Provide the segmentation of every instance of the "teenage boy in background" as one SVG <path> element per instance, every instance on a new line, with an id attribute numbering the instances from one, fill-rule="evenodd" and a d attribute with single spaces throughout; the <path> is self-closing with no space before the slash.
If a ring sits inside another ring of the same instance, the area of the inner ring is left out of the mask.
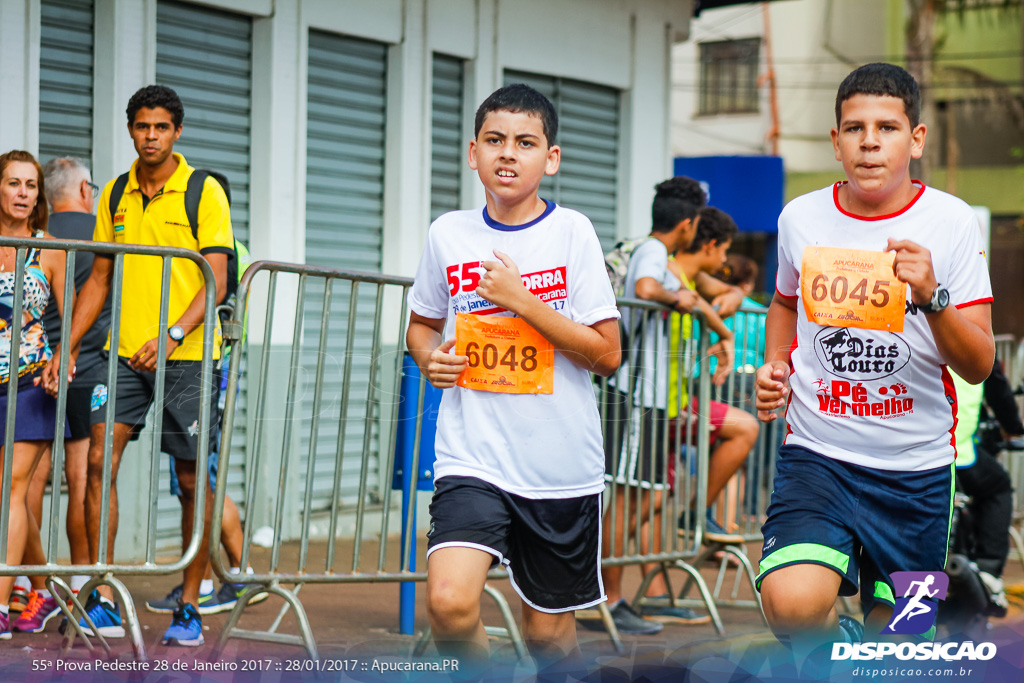
<path id="1" fill-rule="evenodd" d="M 896 597 L 891 572 L 944 570 L 952 498 L 956 396 L 947 366 L 970 383 L 982 382 L 992 369 L 991 289 L 977 218 L 965 202 L 910 178 L 909 164 L 923 153 L 927 130 L 920 120 L 920 93 L 914 78 L 899 66 L 875 63 L 858 68 L 841 83 L 836 100 L 837 127 L 830 131 L 836 157 L 848 179 L 789 202 L 779 219 L 779 273 L 766 327 L 766 363 L 756 373 L 756 406 L 763 421 L 776 419 L 775 410 L 785 406 L 789 433 L 780 451 L 768 517 L 762 529 L 765 539 L 758 583 L 767 620 L 780 640 L 792 643 L 798 659 L 819 643 L 858 639 L 861 625 L 835 611 L 836 596 L 860 593 L 869 640 L 887 629 Z"/>
<path id="2" fill-rule="evenodd" d="M 477 171 L 486 193 L 485 208 L 447 213 L 432 224 L 409 298 L 411 315 L 406 344 L 420 369 L 433 385 L 444 390 L 437 427 L 436 490 L 432 501 L 428 551 L 427 609 L 435 641 L 443 656 L 456 656 L 469 668 L 489 666 L 487 636 L 480 618 L 480 599 L 489 568 L 503 565 L 522 600 L 523 634 L 541 673 L 561 664 L 577 670 L 582 667 L 573 611 L 605 600 L 600 578 L 600 523 L 603 488 L 601 428 L 590 372 L 608 376 L 620 365 L 618 314 L 595 230 L 586 216 L 537 197 L 541 179 L 558 171 L 557 116 L 549 100 L 529 86 L 517 84 L 498 89 L 481 104 L 475 117 L 475 136 L 469 145 L 469 166 Z"/>
<path id="3" fill-rule="evenodd" d="M 708 410 L 710 425 L 709 441 L 712 445 L 709 457 L 707 500 L 709 505 L 714 502 L 730 479 L 742 464 L 756 443 L 760 426 L 750 413 L 717 401 L 711 401 Z M 690 244 L 676 252 L 668 267 L 688 289 L 696 289 L 696 281 L 700 273 L 712 274 L 718 271 L 726 261 L 726 255 L 738 230 L 731 216 L 716 207 L 704 207 L 701 211 L 696 234 Z M 734 335 L 709 302 L 700 296 L 696 306 L 703 314 L 709 328 L 724 342 L 722 346 L 728 351 L 733 351 Z M 743 543 L 742 535 L 731 533 L 720 525 L 711 515 L 706 514 L 706 539 L 723 543 Z M 720 382 L 732 371 L 733 359 L 732 354 L 726 354 L 723 365 L 711 367 Z M 685 427 L 685 419 L 677 416 L 676 421 L 679 428 Z M 690 391 L 690 400 L 695 401 L 694 391 Z M 725 373 L 718 372 L 717 367 L 725 367 Z M 701 412 L 701 406 L 695 406 L 697 413 Z"/>

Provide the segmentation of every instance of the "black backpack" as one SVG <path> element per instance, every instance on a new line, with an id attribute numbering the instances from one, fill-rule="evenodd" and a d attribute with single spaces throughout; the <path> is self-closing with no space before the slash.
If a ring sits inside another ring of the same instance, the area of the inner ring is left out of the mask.
<path id="1" fill-rule="evenodd" d="M 225 193 L 229 207 L 231 203 L 230 184 L 227 178 L 224 174 L 215 171 L 195 169 L 189 177 L 184 195 L 184 202 L 187 219 L 194 239 L 198 240 L 198 212 L 205 181 L 207 177 L 213 177 L 221 186 Z M 222 304 L 228 304 L 232 302 L 237 290 L 238 280 L 238 267 L 239 261 L 237 240 L 233 240 L 234 244 L 231 252 L 228 256 L 226 292 Z M 114 216 L 128 182 L 130 172 L 126 172 L 118 177 L 115 181 L 109 199 L 110 216 Z"/>

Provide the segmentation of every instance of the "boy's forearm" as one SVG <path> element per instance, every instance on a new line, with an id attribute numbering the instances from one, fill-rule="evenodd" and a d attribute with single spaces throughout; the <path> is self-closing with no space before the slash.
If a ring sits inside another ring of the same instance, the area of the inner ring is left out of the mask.
<path id="1" fill-rule="evenodd" d="M 412 319 L 409 324 L 406 336 L 406 344 L 410 354 L 421 371 L 425 373 L 432 351 L 440 345 L 442 340 L 440 332 L 425 323 Z"/>
<path id="2" fill-rule="evenodd" d="M 722 340 L 732 340 L 734 335 L 732 330 L 727 327 L 722 319 L 707 301 L 702 296 L 698 300 L 697 306 L 704 315 L 706 323 L 710 330 L 714 331 Z"/>
<path id="3" fill-rule="evenodd" d="M 972 384 L 982 383 L 991 373 L 994 360 L 994 343 L 991 326 L 991 304 L 977 304 L 961 310 L 951 306 L 938 313 L 924 314 L 929 324 L 940 355 L 947 365 L 962 378 Z"/>
<path id="4" fill-rule="evenodd" d="M 573 321 L 557 312 L 531 294 L 515 312 L 551 343 L 555 349 L 563 353 L 566 357 L 590 371 L 603 376 L 609 376 L 619 367 L 621 359 L 621 350 L 617 322 L 614 327 L 614 335 L 605 335 L 593 328 Z"/>
<path id="5" fill-rule="evenodd" d="M 788 363 L 793 341 L 796 335 L 797 323 L 797 311 L 788 304 L 780 295 L 776 294 L 770 306 L 766 316 L 765 339 L 765 362 L 780 361 Z"/>

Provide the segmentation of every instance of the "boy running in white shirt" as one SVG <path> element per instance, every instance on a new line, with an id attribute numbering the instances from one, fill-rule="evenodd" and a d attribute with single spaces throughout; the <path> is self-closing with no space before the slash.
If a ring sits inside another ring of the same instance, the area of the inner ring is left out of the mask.
<path id="1" fill-rule="evenodd" d="M 447 213 L 433 222 L 409 298 L 411 315 L 406 344 L 421 370 L 433 385 L 444 389 L 435 439 L 437 488 L 432 502 L 428 550 L 427 609 L 434 637 L 442 656 L 457 656 L 466 665 L 488 666 L 488 642 L 480 616 L 480 598 L 489 568 L 503 565 L 522 600 L 523 635 L 541 671 L 561 661 L 575 669 L 581 665 L 573 612 L 605 600 L 600 578 L 600 523 L 604 485 L 601 427 L 590 372 L 608 377 L 620 363 L 618 314 L 596 233 L 586 216 L 537 197 L 541 179 L 558 171 L 557 116 L 549 100 L 528 86 L 517 84 L 501 88 L 486 99 L 476 113 L 475 138 L 469 143 L 469 162 L 486 189 L 485 208 Z"/>

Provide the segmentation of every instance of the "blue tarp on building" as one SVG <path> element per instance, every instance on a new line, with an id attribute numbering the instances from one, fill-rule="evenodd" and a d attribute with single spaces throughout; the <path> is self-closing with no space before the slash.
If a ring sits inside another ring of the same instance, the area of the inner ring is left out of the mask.
<path id="1" fill-rule="evenodd" d="M 784 204 L 784 175 L 783 162 L 780 157 L 766 156 L 712 156 L 708 157 L 676 157 L 674 161 L 674 174 L 688 176 L 705 183 L 709 192 L 709 203 L 731 215 L 742 232 L 777 233 L 777 220 Z"/>

